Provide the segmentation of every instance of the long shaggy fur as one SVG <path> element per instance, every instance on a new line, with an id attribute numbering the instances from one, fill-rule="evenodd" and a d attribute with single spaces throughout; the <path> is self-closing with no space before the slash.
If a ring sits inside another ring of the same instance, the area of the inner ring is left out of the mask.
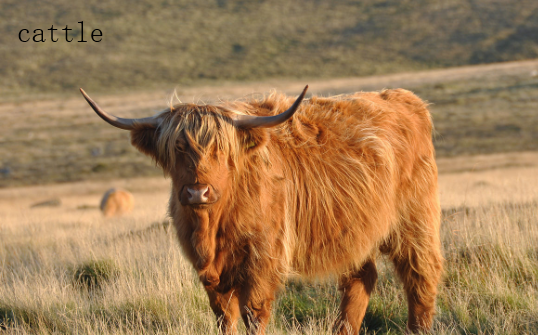
<path id="1" fill-rule="evenodd" d="M 132 143 L 143 152 L 153 157 L 173 179 L 170 209 L 183 250 L 198 272 L 207 291 L 223 332 L 235 332 L 235 319 L 241 314 L 251 331 L 263 333 L 275 292 L 290 273 L 316 278 L 332 274 L 338 275 L 343 295 L 341 317 L 334 331 L 344 334 L 350 329 L 358 331 L 376 278 L 375 257 L 379 250 L 389 255 L 405 287 L 409 303 L 409 330 L 414 331 L 431 328 L 437 286 L 442 270 L 439 235 L 440 210 L 437 187 L 437 171 L 431 137 L 432 125 L 426 104 L 409 91 L 399 89 L 326 98 L 314 97 L 305 101 L 292 119 L 274 128 L 242 130 L 234 128 L 231 119 L 235 113 L 264 116 L 277 114 L 289 108 L 293 101 L 284 95 L 273 94 L 261 100 L 226 102 L 218 106 L 181 104 L 162 113 L 159 129 L 141 127 L 132 131 Z M 179 204 L 178 195 L 187 183 L 209 183 L 219 192 L 220 200 L 206 210 Z"/>

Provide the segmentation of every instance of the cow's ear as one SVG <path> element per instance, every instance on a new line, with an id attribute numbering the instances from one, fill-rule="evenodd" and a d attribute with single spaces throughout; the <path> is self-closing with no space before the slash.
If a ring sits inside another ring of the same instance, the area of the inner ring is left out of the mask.
<path id="1" fill-rule="evenodd" d="M 258 150 L 266 146 L 269 140 L 270 135 L 267 129 L 259 128 L 254 129 L 244 130 L 241 131 L 241 144 L 244 152 L 248 154 L 254 153 Z"/>
<path id="2" fill-rule="evenodd" d="M 157 129 L 153 127 L 142 127 L 137 129 L 131 130 L 131 144 L 143 153 L 151 157 L 157 162 Z"/>

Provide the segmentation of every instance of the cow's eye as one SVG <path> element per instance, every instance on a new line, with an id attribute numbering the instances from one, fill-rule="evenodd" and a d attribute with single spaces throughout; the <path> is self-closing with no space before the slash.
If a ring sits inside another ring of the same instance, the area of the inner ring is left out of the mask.
<path id="1" fill-rule="evenodd" d="M 178 144 L 176 147 L 176 151 L 180 153 L 185 153 L 186 151 L 186 146 L 182 144 Z"/>

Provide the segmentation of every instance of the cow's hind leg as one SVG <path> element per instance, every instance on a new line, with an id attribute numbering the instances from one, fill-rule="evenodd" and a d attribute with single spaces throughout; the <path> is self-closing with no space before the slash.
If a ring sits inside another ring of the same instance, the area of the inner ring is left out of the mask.
<path id="1" fill-rule="evenodd" d="M 438 227 L 438 219 L 434 219 L 432 224 L 421 224 L 419 220 L 413 218 L 403 224 L 404 228 L 400 231 L 399 236 L 391 241 L 394 244 L 390 247 L 389 255 L 404 286 L 408 302 L 408 331 L 414 332 L 431 330 L 436 303 L 437 287 L 441 277 L 443 258 L 441 254 Z"/>
<path id="2" fill-rule="evenodd" d="M 441 274 L 441 257 L 433 252 L 428 255 L 420 255 L 411 250 L 406 257 L 402 255 L 402 257 L 393 258 L 396 269 L 404 285 L 408 302 L 408 322 L 407 327 L 410 332 L 426 331 L 431 330 L 435 308 L 435 303 L 437 292 L 437 287 Z M 419 261 L 429 259 L 425 265 Z"/>
<path id="3" fill-rule="evenodd" d="M 219 334 L 228 335 L 237 334 L 237 321 L 240 315 L 239 308 L 239 292 L 233 289 L 225 293 L 219 293 L 212 288 L 206 287 L 206 289 L 209 299 L 211 307 L 216 316 L 219 330 Z"/>
<path id="4" fill-rule="evenodd" d="M 360 269 L 351 273 L 345 275 L 340 278 L 340 289 L 342 292 L 342 299 L 340 309 L 341 315 L 335 326 L 335 333 L 342 335 L 358 334 L 369 302 L 370 295 L 374 288 L 377 278 L 376 264 L 374 259 L 370 259 L 364 263 Z"/>

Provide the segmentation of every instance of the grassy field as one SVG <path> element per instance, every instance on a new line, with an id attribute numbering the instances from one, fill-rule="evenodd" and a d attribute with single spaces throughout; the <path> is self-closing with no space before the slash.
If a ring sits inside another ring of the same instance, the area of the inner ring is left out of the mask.
<path id="1" fill-rule="evenodd" d="M 203 289 L 190 265 L 182 256 L 173 231 L 169 230 L 166 219 L 166 204 L 169 190 L 168 181 L 161 178 L 117 180 L 113 182 L 84 182 L 5 189 L 0 191 L 0 330 L 12 334 L 216 334 L 215 322 Z M 499 162 L 512 162 L 519 156 L 521 162 L 538 161 L 536 152 L 504 155 L 480 156 L 465 161 L 466 171 L 458 171 L 450 168 L 461 163 L 460 158 L 446 158 L 438 160 L 442 172 L 439 179 L 443 214 L 442 237 L 446 270 L 438 301 L 434 334 L 534 334 L 538 332 L 538 177 L 538 166 L 499 166 Z M 276 302 L 268 334 L 329 334 L 339 304 L 336 282 L 330 280 L 308 283 L 290 281 Z M 404 330 L 407 311 L 402 287 L 385 258 L 378 258 L 380 277 L 364 323 L 367 334 L 401 334 Z M 136 207 L 133 213 L 123 218 L 103 219 L 97 209 L 101 193 L 112 185 L 130 189 L 135 195 Z M 59 206 L 29 208 L 32 204 L 49 199 L 59 199 Z"/>
<path id="2" fill-rule="evenodd" d="M 185 102 L 213 102 L 217 99 L 233 99 L 268 93 L 272 89 L 295 95 L 308 83 L 310 94 L 325 95 L 343 94 L 352 92 L 402 87 L 412 90 L 430 103 L 436 131 L 434 141 L 438 157 L 538 150 L 538 114 L 536 108 L 538 101 L 538 61 L 527 61 L 372 77 L 303 81 L 279 80 L 241 84 L 229 83 L 220 85 L 176 88 L 177 97 Z M 44 99 L 37 97 L 27 96 L 0 100 L 0 114 L 2 118 L 0 137 L 0 187 L 75 181 L 80 180 L 96 180 L 161 175 L 160 170 L 155 168 L 153 163 L 130 145 L 128 133 L 109 126 L 96 116 L 82 97 L 70 98 L 61 97 Z M 169 91 L 142 91 L 116 95 L 93 94 L 90 90 L 86 91 L 108 111 L 119 116 L 130 117 L 148 116 L 170 105 L 170 97 L 175 96 Z"/>
<path id="3" fill-rule="evenodd" d="M 184 258 L 165 214 L 170 184 L 150 160 L 130 146 L 128 133 L 108 126 L 92 112 L 77 90 L 81 86 L 110 113 L 125 117 L 149 116 L 175 102 L 213 103 L 221 99 L 246 99 L 275 90 L 296 96 L 307 83 L 310 94 L 325 96 L 400 87 L 411 90 L 429 102 L 434 121 L 443 225 L 441 233 L 446 269 L 438 300 L 434 334 L 538 334 L 538 52 L 538 2 L 534 0 L 471 0 L 432 1 L 368 0 L 307 1 L 181 0 L 58 1 L 4 0 L 0 2 L 0 258 L 0 334 L 217 334 L 215 323 L 205 292 L 190 264 Z M 289 281 L 275 304 L 268 334 L 330 334 L 340 300 L 335 281 L 330 279 L 311 282 Z M 381 256 L 378 260 L 379 279 L 364 322 L 365 334 L 403 334 L 408 310 L 403 290 L 389 262 Z M 58 30 L 59 42 L 22 43 L 17 36 L 21 29 L 43 29 L 48 40 L 50 26 L 73 28 L 68 38 L 81 39 L 80 21 L 84 21 L 84 35 L 97 28 L 103 32 L 103 43 L 67 43 Z M 135 210 L 124 218 L 104 219 L 97 208 L 102 194 L 112 186 L 126 188 L 135 195 Z"/>
<path id="4" fill-rule="evenodd" d="M 3 119 L 0 139 L 0 334 L 216 334 L 215 322 L 203 289 L 190 265 L 183 257 L 173 232 L 168 226 L 166 212 L 169 184 L 150 160 L 130 147 L 128 134 L 107 125 L 95 115 L 81 98 L 26 96 L 4 99 L 0 103 L 0 113 Z M 280 80 L 242 84 L 225 83 L 187 88 L 177 86 L 177 97 L 183 101 L 213 101 L 218 98 L 231 99 L 269 92 L 273 88 L 295 95 L 307 82 L 313 94 L 329 95 L 388 87 L 403 87 L 413 90 L 430 102 L 436 130 L 435 141 L 438 157 L 440 194 L 443 211 L 442 237 L 446 270 L 440 291 L 434 328 L 435 334 L 537 334 L 538 330 L 538 115 L 538 60 L 373 77 L 308 81 Z M 279 296 L 269 328 L 269 334 L 329 334 L 339 302 L 336 284 L 333 280 L 304 283 L 293 280 Z M 378 259 L 380 277 L 364 323 L 367 334 L 401 334 L 404 330 L 407 311 L 403 290 L 389 263 L 382 257 Z M 161 91 L 136 91 L 128 94 L 92 95 L 107 111 L 122 116 L 145 116 L 168 106 L 173 93 Z M 130 215 L 115 219 L 103 219 L 97 208 L 101 195 L 111 186 L 127 188 L 135 195 L 135 211 Z M 50 206 L 34 206 L 47 201 Z"/>

